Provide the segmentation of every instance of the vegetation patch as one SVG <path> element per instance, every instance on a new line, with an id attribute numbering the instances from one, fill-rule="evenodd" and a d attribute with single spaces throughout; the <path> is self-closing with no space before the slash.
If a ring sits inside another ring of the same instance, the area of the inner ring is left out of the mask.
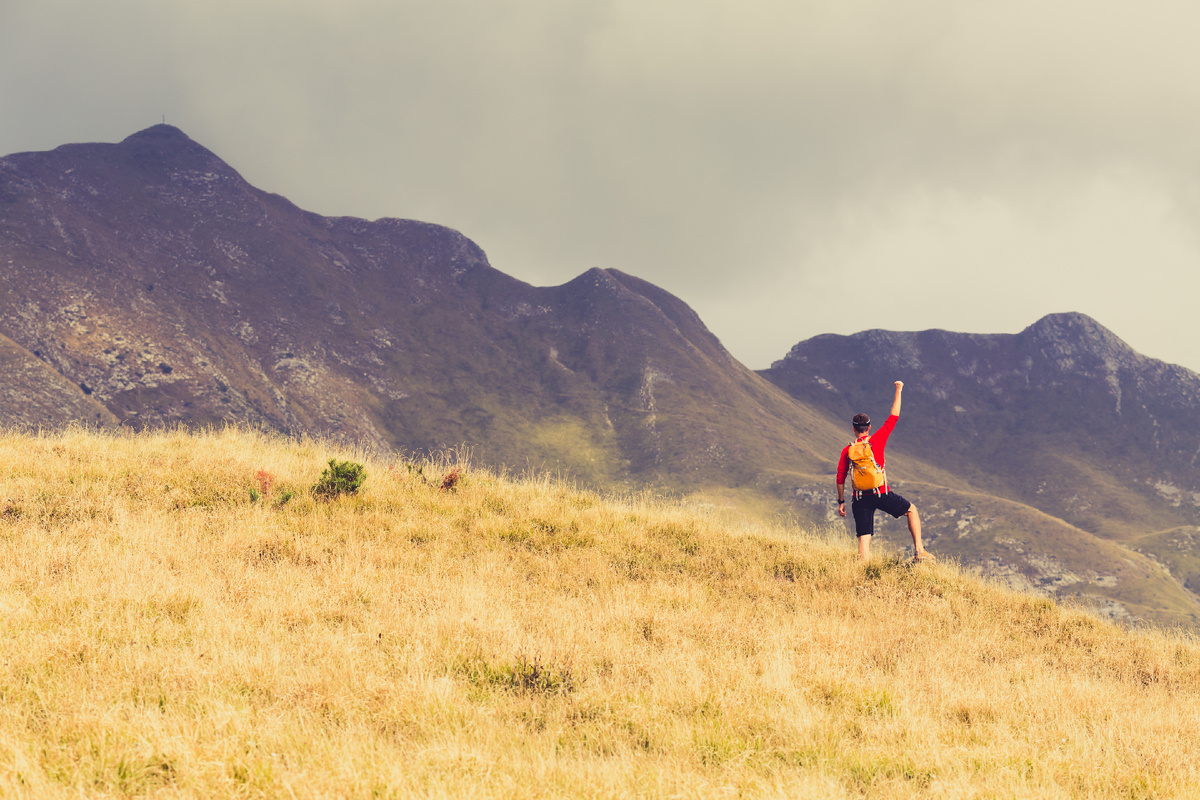
<path id="1" fill-rule="evenodd" d="M 502 660 L 494 661 L 476 656 L 459 665 L 457 671 L 473 685 L 487 688 L 528 694 L 559 695 L 570 694 L 577 689 L 579 680 L 569 665 L 557 665 L 538 658 L 520 656 L 513 660 Z"/>
<path id="2" fill-rule="evenodd" d="M 366 479 L 364 466 L 358 463 L 331 459 L 312 488 L 313 495 L 322 499 L 331 499 L 344 495 L 352 495 L 357 493 Z"/>

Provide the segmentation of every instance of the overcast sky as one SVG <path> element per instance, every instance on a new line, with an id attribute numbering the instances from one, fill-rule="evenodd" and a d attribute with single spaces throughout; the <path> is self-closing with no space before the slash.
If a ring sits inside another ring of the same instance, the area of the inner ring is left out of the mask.
<path id="1" fill-rule="evenodd" d="M 868 329 L 1016 332 L 1051 311 L 1089 313 L 1143 353 L 1200 371 L 1200 47 L 1200 7 L 1193 2 L 1073 0 L 435 0 L 0 0 L 0 153 L 48 149 L 67 142 L 116 141 L 166 118 L 260 186 L 321 214 L 423 219 L 457 228 L 484 248 L 494 267 L 534 284 L 559 284 L 594 266 L 617 268 L 652 281 L 687 301 L 738 358 L 755 369 L 767 366 L 803 338 Z"/>

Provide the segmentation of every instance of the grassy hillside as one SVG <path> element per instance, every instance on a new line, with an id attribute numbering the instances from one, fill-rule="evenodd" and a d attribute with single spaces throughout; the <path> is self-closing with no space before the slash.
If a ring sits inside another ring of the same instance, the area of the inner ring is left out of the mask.
<path id="1" fill-rule="evenodd" d="M 1013 588 L 1091 608 L 1123 622 L 1200 630 L 1200 558 L 1195 557 L 1196 528 L 1184 527 L 1125 543 L 1106 539 L 1025 504 L 967 486 L 958 486 L 928 465 L 897 453 L 895 472 L 889 456 L 889 474 L 903 476 L 892 485 L 919 507 L 926 545 L 941 558 L 950 557 L 975 572 Z M 762 493 L 791 506 L 815 524 L 833 524 L 851 534 L 852 520 L 838 520 L 835 513 L 833 477 L 780 471 L 766 474 L 756 487 Z M 911 541 L 905 523 L 880 515 L 875 537 L 900 545 Z"/>
<path id="2" fill-rule="evenodd" d="M 712 507 L 672 505 L 646 497 L 607 498 L 544 480 L 515 480 L 468 468 L 454 492 L 437 490 L 446 464 L 383 463 L 311 441 L 280 441 L 248 433 L 108 435 L 71 432 L 53 436 L 0 438 L 6 470 L 0 480 L 0 793 L 6 796 L 787 797 L 1179 797 L 1200 791 L 1200 642 L 1182 635 L 1126 631 L 1072 610 L 985 584 L 948 565 L 912 567 L 896 556 L 862 567 L 846 539 L 740 522 Z M 358 496 L 318 502 L 308 491 L 330 457 L 363 460 L 369 478 Z"/>
<path id="3" fill-rule="evenodd" d="M 882 419 L 893 379 L 905 380 L 904 417 L 888 451 L 890 478 L 905 485 L 914 480 L 929 484 L 921 509 L 978 507 L 967 515 L 996 521 L 991 540 L 960 515 L 927 515 L 927 531 L 938 538 L 934 545 L 999 577 L 1000 571 L 1016 571 L 1015 578 L 1061 596 L 1079 594 L 1108 603 L 1112 611 L 1163 623 L 1200 625 L 1200 575 L 1193 541 L 1200 530 L 1200 466 L 1196 458 L 1196 433 L 1200 428 L 1200 374 L 1141 355 L 1093 319 L 1077 313 L 1050 314 L 1017 334 L 966 334 L 935 330 L 915 332 L 866 331 L 850 336 L 824 335 L 798 343 L 785 358 L 761 373 L 806 405 L 843 421 L 860 409 Z M 925 466 L 938 464 L 947 474 L 935 476 Z M 915 469 L 900 468 L 911 455 Z M 980 503 L 970 494 L 994 497 Z"/>

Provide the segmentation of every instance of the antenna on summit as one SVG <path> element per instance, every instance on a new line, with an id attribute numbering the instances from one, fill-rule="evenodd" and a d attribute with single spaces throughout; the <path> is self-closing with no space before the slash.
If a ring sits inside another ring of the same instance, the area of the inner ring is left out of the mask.
<path id="1" fill-rule="evenodd" d="M 162 117 L 162 123 L 165 124 L 165 114 L 163 114 Z"/>

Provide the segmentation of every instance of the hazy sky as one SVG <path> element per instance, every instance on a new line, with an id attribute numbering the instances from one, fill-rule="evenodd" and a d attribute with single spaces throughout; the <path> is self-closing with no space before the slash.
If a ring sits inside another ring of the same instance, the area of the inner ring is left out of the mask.
<path id="1" fill-rule="evenodd" d="M 1200 370 L 1200 50 L 1194 45 L 1200 10 L 1194 2 L 1077 0 L 473 0 L 0 0 L 0 155 L 82 141 L 115 141 L 165 119 L 222 157 L 254 184 L 322 214 L 421 219 L 456 227 L 483 247 L 495 267 L 534 284 L 559 284 L 594 266 L 613 267 L 648 279 L 688 301 L 734 354 L 753 368 L 766 367 L 802 338 L 871 328 L 1015 333 L 1048 312 L 1078 311 L 1091 315 L 1143 353 Z"/>

